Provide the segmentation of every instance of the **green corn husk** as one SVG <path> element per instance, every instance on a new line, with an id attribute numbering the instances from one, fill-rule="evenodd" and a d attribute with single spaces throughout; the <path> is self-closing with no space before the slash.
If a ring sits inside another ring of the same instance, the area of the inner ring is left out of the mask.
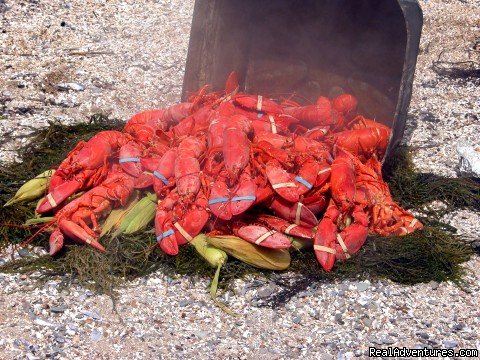
<path id="1" fill-rule="evenodd" d="M 48 187 L 51 178 L 56 171 L 52 169 L 44 172 L 40 174 L 34 178 L 28 181 L 23 185 L 20 188 L 13 197 L 8 202 L 4 204 L 4 207 L 12 205 L 16 203 L 25 202 L 34 200 L 43 196 Z"/>
<path id="2" fill-rule="evenodd" d="M 133 206 L 125 216 L 120 225 L 113 235 L 115 237 L 122 233 L 126 234 L 130 234 L 134 233 L 143 229 L 154 219 L 155 215 L 157 202 L 157 198 L 155 193 L 147 193 L 145 197 L 144 197 Z"/>
<path id="3" fill-rule="evenodd" d="M 217 293 L 220 271 L 222 267 L 227 261 L 228 257 L 225 251 L 218 249 L 211 245 L 207 243 L 207 236 L 204 234 L 199 234 L 190 241 L 190 244 L 195 247 L 196 251 L 213 267 L 216 267 L 216 271 L 210 287 L 210 293 L 212 301 L 220 308 L 227 313 L 231 315 L 238 316 L 238 314 L 233 313 L 226 305 L 222 303 L 217 300 Z"/>
<path id="4" fill-rule="evenodd" d="M 130 198 L 128 202 L 124 207 L 115 209 L 111 211 L 108 217 L 107 217 L 102 225 L 102 231 L 99 237 L 102 237 L 114 230 L 117 230 L 122 222 L 126 216 L 139 201 L 139 192 L 135 191 L 133 195 Z"/>
<path id="5" fill-rule="evenodd" d="M 290 254 L 288 250 L 284 249 L 271 249 L 252 244 L 236 236 L 214 236 L 212 237 L 207 237 L 207 242 L 215 247 L 225 251 L 228 254 L 248 264 L 262 269 L 273 270 L 286 270 L 290 265 Z"/>
<path id="6" fill-rule="evenodd" d="M 289 236 L 291 235 L 286 235 L 292 243 L 292 248 L 299 251 L 305 249 L 314 247 L 313 246 L 313 240 L 311 239 L 306 239 L 297 237 Z"/>
<path id="7" fill-rule="evenodd" d="M 31 218 L 27 220 L 25 220 L 27 221 L 23 224 L 27 226 L 40 224 L 54 221 L 55 219 L 55 217 L 41 217 L 39 218 Z"/>

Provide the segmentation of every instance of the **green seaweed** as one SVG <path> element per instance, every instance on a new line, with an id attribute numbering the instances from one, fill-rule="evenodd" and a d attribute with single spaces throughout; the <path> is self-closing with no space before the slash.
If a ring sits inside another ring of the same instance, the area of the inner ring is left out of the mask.
<path id="1" fill-rule="evenodd" d="M 384 174 L 394 197 L 403 207 L 422 211 L 421 221 L 426 225 L 424 229 L 403 237 L 389 237 L 371 236 L 359 253 L 346 262 L 337 264 L 332 272 L 328 273 L 319 268 L 312 251 L 292 251 L 292 263 L 289 270 L 301 274 L 305 281 L 297 281 L 293 287 L 283 284 L 285 292 L 279 295 L 278 303 L 294 295 L 314 281 L 332 281 L 337 279 L 386 278 L 399 283 L 412 284 L 434 280 L 439 282 L 448 280 L 460 283 L 465 271 L 462 263 L 468 260 L 473 253 L 472 249 L 460 235 L 456 235 L 454 228 L 441 222 L 441 218 L 446 212 L 460 208 L 480 210 L 480 190 L 478 181 L 465 178 L 452 179 L 417 172 L 413 165 L 407 148 L 400 148 L 384 167 Z M 167 256 L 159 251 L 152 230 L 141 233 L 103 238 L 102 242 L 107 250 L 107 254 L 101 254 L 86 246 L 67 245 L 61 253 L 54 257 L 25 258 L 10 262 L 0 267 L 0 272 L 29 273 L 40 269 L 46 274 L 70 274 L 85 286 L 111 295 L 126 282 L 160 270 L 171 277 L 196 274 L 212 277 L 215 271 L 189 246 L 182 246 L 177 257 Z M 120 129 L 122 122 L 112 121 L 103 116 L 94 116 L 89 123 L 69 126 L 55 123 L 35 135 L 32 142 L 21 151 L 22 161 L 0 168 L 0 249 L 12 244 L 19 244 L 32 235 L 38 227 L 19 227 L 25 220 L 34 216 L 35 203 L 19 204 L 6 208 L 2 206 L 23 182 L 60 162 L 79 140 L 86 140 L 99 131 L 109 129 Z M 230 258 L 221 271 L 221 287 L 228 287 L 234 279 L 250 274 L 261 274 L 279 282 L 283 281 L 271 272 L 259 270 Z M 42 233 L 35 238 L 35 243 L 45 245 L 48 234 Z M 435 200 L 446 205 L 440 210 L 429 206 Z"/>

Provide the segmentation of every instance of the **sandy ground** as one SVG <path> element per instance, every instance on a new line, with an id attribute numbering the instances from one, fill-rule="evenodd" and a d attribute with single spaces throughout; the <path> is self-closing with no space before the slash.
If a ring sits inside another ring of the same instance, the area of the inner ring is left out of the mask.
<path id="1" fill-rule="evenodd" d="M 386 347 L 480 348 L 479 328 L 480 260 L 475 256 L 466 266 L 468 284 L 464 290 L 450 283 L 401 286 L 388 282 L 350 281 L 311 285 L 284 306 L 274 310 L 260 306 L 263 300 L 283 289 L 264 279 L 253 278 L 235 283 L 235 291 L 221 296 L 240 315 L 238 319 L 225 315 L 208 300 L 207 278 L 187 277 L 170 278 L 159 272 L 130 284 L 122 290 L 118 303 L 119 316 L 113 312 L 110 299 L 89 292 L 74 283 L 66 291 L 61 285 L 63 277 L 51 279 L 39 289 L 35 285 L 36 276 L 0 275 L 0 359 L 78 358 L 85 359 L 210 358 L 273 359 L 288 358 L 335 359 L 366 358 L 369 346 Z M 27 141 L 31 131 L 54 120 L 66 123 L 85 120 L 94 113 L 101 112 L 124 119 L 143 109 L 168 105 L 179 100 L 194 1 L 167 1 L 26 1 L 0 0 L 1 29 L 0 34 L 0 161 L 14 161 L 16 149 Z M 422 0 L 424 27 L 405 142 L 415 149 L 415 164 L 422 171 L 455 177 L 458 158 L 455 148 L 459 140 L 479 145 L 480 84 L 470 81 L 452 80 L 438 75 L 431 69 L 434 61 L 471 61 L 480 64 L 480 1 Z M 457 211 L 446 218 L 462 232 L 477 237 L 480 230 L 480 213 Z M 64 91 L 57 85 L 71 82 L 73 89 Z"/>

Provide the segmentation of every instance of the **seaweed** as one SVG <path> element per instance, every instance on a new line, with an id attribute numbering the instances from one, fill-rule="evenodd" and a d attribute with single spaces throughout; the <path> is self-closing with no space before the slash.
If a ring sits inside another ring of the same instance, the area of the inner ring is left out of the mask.
<path id="1" fill-rule="evenodd" d="M 371 236 L 359 253 L 346 262 L 339 263 L 330 274 L 320 269 L 312 251 L 293 251 L 290 271 L 301 275 L 301 281 L 297 279 L 293 285 L 269 271 L 259 270 L 231 258 L 222 269 L 221 276 L 223 288 L 231 287 L 233 280 L 248 274 L 262 274 L 282 286 L 283 290 L 263 305 L 268 306 L 278 306 L 315 282 L 330 282 L 338 279 L 385 278 L 403 284 L 414 284 L 434 280 L 439 282 L 449 280 L 460 284 L 465 273 L 463 264 L 473 254 L 473 250 L 462 236 L 455 234 L 455 228 L 441 222 L 442 215 L 454 209 L 465 208 L 478 211 L 480 207 L 480 188 L 478 180 L 465 178 L 446 178 L 431 174 L 418 173 L 414 168 L 408 148 L 400 148 L 384 166 L 384 175 L 395 199 L 404 207 L 422 212 L 421 219 L 426 225 L 424 229 L 403 237 L 389 237 Z M 46 256 L 34 258 L 25 258 L 10 262 L 0 267 L 0 272 L 32 272 L 41 269 L 45 276 L 56 274 L 69 274 L 83 285 L 94 290 L 114 296 L 117 289 L 131 280 L 151 274 L 158 270 L 173 277 L 187 275 L 213 276 L 215 271 L 189 246 L 182 246 L 178 256 L 172 257 L 160 253 L 152 230 L 140 233 L 103 238 L 102 242 L 107 250 L 107 254 L 101 254 L 86 246 L 67 245 L 61 253 L 53 258 Z M 36 228 L 21 227 L 24 220 L 34 215 L 35 204 L 21 204 L 6 208 L 1 207 L 22 183 L 61 161 L 70 149 L 80 140 L 89 138 L 101 130 L 120 128 L 124 124 L 119 121 L 112 121 L 103 116 L 93 116 L 90 123 L 68 126 L 55 123 L 37 133 L 31 143 L 20 152 L 22 161 L 0 168 L 0 248 L 20 243 L 33 234 Z M 34 239 L 37 244 L 45 244 L 47 234 L 41 233 Z M 440 209 L 430 205 L 436 200 L 446 205 Z"/>
<path id="2" fill-rule="evenodd" d="M 480 179 L 462 177 L 454 178 L 448 178 L 429 173 L 420 173 L 415 170 L 408 147 L 399 147 L 384 165 L 383 170 L 384 179 L 389 185 L 393 197 L 402 207 L 423 212 L 426 216 L 421 219 L 425 221 L 439 220 L 445 214 L 460 208 L 476 211 L 480 210 Z M 444 207 L 438 208 L 433 202 L 441 202 Z"/>

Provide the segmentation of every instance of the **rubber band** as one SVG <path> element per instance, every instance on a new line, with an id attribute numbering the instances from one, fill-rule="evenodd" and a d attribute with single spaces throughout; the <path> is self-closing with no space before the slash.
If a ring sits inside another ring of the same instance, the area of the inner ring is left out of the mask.
<path id="1" fill-rule="evenodd" d="M 153 174 L 156 177 L 161 180 L 164 184 L 164 185 L 168 186 L 169 184 L 169 182 L 167 178 L 159 172 L 158 171 L 154 171 Z"/>
<path id="2" fill-rule="evenodd" d="M 299 225 L 300 223 L 301 214 L 303 206 L 303 204 L 299 202 L 296 204 L 298 204 L 297 206 L 295 218 L 295 224 Z"/>
<path id="3" fill-rule="evenodd" d="M 161 234 L 156 237 L 157 242 L 159 242 L 164 238 L 174 234 L 174 230 L 170 229 Z"/>
<path id="4" fill-rule="evenodd" d="M 263 100 L 263 96 L 259 95 L 257 99 L 257 101 L 256 110 L 260 112 L 262 109 Z"/>
<path id="5" fill-rule="evenodd" d="M 231 201 L 254 201 L 256 200 L 256 196 L 248 195 L 244 196 L 237 196 L 232 198 Z"/>
<path id="6" fill-rule="evenodd" d="M 92 241 L 94 241 L 94 238 L 90 236 L 86 238 L 85 241 L 86 244 L 91 245 Z"/>
<path id="7" fill-rule="evenodd" d="M 221 197 L 219 198 L 217 198 L 209 200 L 208 203 L 209 205 L 213 205 L 214 204 L 228 202 L 229 200 L 229 198 Z"/>
<path id="8" fill-rule="evenodd" d="M 295 180 L 303 185 L 309 189 L 312 189 L 313 185 L 308 182 L 308 181 L 303 178 L 299 176 L 297 176 L 296 175 Z"/>
<path id="9" fill-rule="evenodd" d="M 257 112 L 257 118 L 259 118 L 263 117 L 264 113 L 263 112 L 259 112 L 258 114 Z"/>
<path id="10" fill-rule="evenodd" d="M 271 124 L 271 129 L 273 134 L 277 134 L 277 129 L 275 121 L 273 116 L 272 115 L 268 115 L 268 118 Z"/>
<path id="11" fill-rule="evenodd" d="M 316 174 L 318 175 L 322 174 L 326 172 L 331 171 L 331 170 L 330 168 L 326 168 L 321 170 Z"/>
<path id="12" fill-rule="evenodd" d="M 321 251 L 329 253 L 335 255 L 336 253 L 335 249 L 324 246 L 318 245 L 314 245 L 313 247 L 315 251 Z"/>
<path id="13" fill-rule="evenodd" d="M 284 188 L 288 188 L 297 187 L 295 183 L 291 182 L 285 182 L 283 183 L 273 184 L 272 187 L 274 189 Z"/>
<path id="14" fill-rule="evenodd" d="M 296 224 L 290 224 L 284 231 L 285 234 L 290 235 L 290 231 L 294 228 L 299 226 Z"/>
<path id="15" fill-rule="evenodd" d="M 49 203 L 53 208 L 58 206 L 58 205 L 53 197 L 51 193 L 48 193 L 46 197 L 46 198 Z"/>
<path id="16" fill-rule="evenodd" d="M 177 222 L 173 224 L 173 225 L 188 242 L 192 241 L 193 239 L 193 237 Z"/>
<path id="17" fill-rule="evenodd" d="M 347 249 L 346 245 L 343 240 L 340 234 L 337 234 L 337 240 L 341 247 L 345 255 L 346 259 L 349 259 L 351 257 L 349 252 L 348 251 L 348 247 Z"/>
<path id="18" fill-rule="evenodd" d="M 275 230 L 271 230 L 269 231 L 268 231 L 262 235 L 257 239 L 255 240 L 255 244 L 259 245 L 260 244 L 267 239 L 267 238 L 276 233 L 276 231 Z"/>
<path id="19" fill-rule="evenodd" d="M 415 217 L 411 222 L 409 226 L 412 227 L 414 227 L 417 223 L 418 221 Z"/>
<path id="20" fill-rule="evenodd" d="M 124 158 L 120 158 L 119 161 L 120 164 L 124 163 L 133 162 L 140 162 L 140 158 L 136 157 L 126 157 Z"/>

